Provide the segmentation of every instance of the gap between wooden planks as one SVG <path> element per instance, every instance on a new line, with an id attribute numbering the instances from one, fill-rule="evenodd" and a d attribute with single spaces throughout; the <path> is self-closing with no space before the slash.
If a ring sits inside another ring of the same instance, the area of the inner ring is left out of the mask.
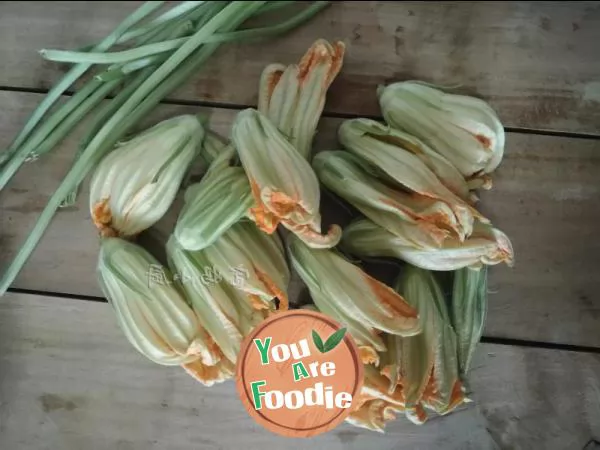
<path id="1" fill-rule="evenodd" d="M 600 242 L 595 237 L 600 216 L 600 188 L 596 180 L 600 169 L 600 140 L 593 140 L 509 133 L 505 158 L 494 178 L 493 191 L 482 193 L 481 209 L 497 226 L 509 235 L 515 247 L 517 266 L 513 269 L 498 265 L 491 270 L 488 320 L 485 332 L 487 336 L 553 343 L 600 347 L 600 311 L 594 297 L 600 286 L 600 279 L 590 274 L 590 268 L 600 267 Z M 95 270 L 99 241 L 89 219 L 87 182 L 76 206 L 61 210 L 15 283 L 14 288 L 89 296 L 102 296 L 96 281 Z M 56 151 L 34 163 L 26 164 L 0 196 L 0 270 L 6 266 L 20 246 L 51 195 L 70 166 L 79 134 L 75 133 Z M 27 113 L 42 99 L 38 94 L 0 92 L 0 101 L 4 108 L 0 115 L 0 147 L 6 145 L 21 126 Z M 228 133 L 236 111 L 161 104 L 142 126 L 182 113 L 204 113 L 210 115 L 210 126 L 224 135 Z M 337 148 L 335 133 L 340 119 L 322 119 L 315 146 L 319 149 Z M 323 197 L 322 214 L 327 221 L 348 221 L 326 192 Z M 167 236 L 176 218 L 177 204 L 155 229 Z M 289 291 L 293 299 L 303 296 L 302 283 L 295 277 Z"/>
<path id="2" fill-rule="evenodd" d="M 110 307 L 100 303 L 9 293 L 0 303 L 0 361 L 2 365 L 0 384 L 0 448 L 27 450 L 54 448 L 69 450 L 84 448 L 162 449 L 235 448 L 242 446 L 250 450 L 263 448 L 300 449 L 309 445 L 315 449 L 411 448 L 478 449 L 581 449 L 591 440 L 600 438 L 600 402 L 599 391 L 600 356 L 538 349 L 529 349 L 483 344 L 479 347 L 469 379 L 474 403 L 443 418 L 438 416 L 419 428 L 401 417 L 387 425 L 384 435 L 344 425 L 331 432 L 308 441 L 280 438 L 260 428 L 245 412 L 231 381 L 208 389 L 197 383 L 177 367 L 159 367 L 138 354 L 128 343 L 117 325 Z"/>
<path id="3" fill-rule="evenodd" d="M 374 89 L 378 84 L 411 79 L 420 79 L 443 85 L 461 85 L 457 92 L 479 95 L 491 102 L 506 126 L 600 135 L 600 60 L 597 56 L 597 44 L 600 40 L 600 4 L 591 2 L 336 2 L 305 25 L 283 37 L 260 43 L 225 45 L 195 78 L 169 97 L 186 101 L 209 101 L 236 104 L 255 104 L 259 74 L 271 62 L 295 63 L 315 39 L 343 40 L 347 46 L 347 54 L 342 71 L 330 90 L 326 111 L 333 113 L 379 115 Z M 36 53 L 41 48 L 77 49 L 107 35 L 140 2 L 120 2 L 118 8 L 112 2 L 0 2 L 0 87 L 47 89 L 57 81 L 68 66 L 45 61 Z"/>

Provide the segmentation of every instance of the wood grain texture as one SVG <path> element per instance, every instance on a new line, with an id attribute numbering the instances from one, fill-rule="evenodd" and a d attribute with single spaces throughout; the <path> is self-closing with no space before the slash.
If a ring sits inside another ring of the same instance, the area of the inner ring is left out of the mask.
<path id="1" fill-rule="evenodd" d="M 206 389 L 178 368 L 158 366 L 145 359 L 132 348 L 117 327 L 110 306 L 100 303 L 8 293 L 0 304 L 0 399 L 0 448 L 27 450 L 58 448 L 65 450 L 88 449 L 225 449 L 242 447 L 250 450 L 265 448 L 292 449 L 362 449 L 366 448 L 413 449 L 524 449 L 541 448 L 548 450 L 581 449 L 591 439 L 600 439 L 599 356 L 595 355 L 490 345 L 480 346 L 470 377 L 475 404 L 445 417 L 433 419 L 421 427 L 413 425 L 402 417 L 388 425 L 385 436 L 344 424 L 329 433 L 307 440 L 281 438 L 262 429 L 245 413 L 231 381 Z"/>
<path id="2" fill-rule="evenodd" d="M 600 218 L 600 186 L 596 178 L 600 172 L 600 141 L 593 140 L 509 133 L 505 158 L 495 177 L 495 185 L 492 191 L 482 193 L 481 210 L 501 229 L 511 237 L 516 253 L 516 266 L 513 270 L 500 265 L 491 269 L 489 313 L 485 335 L 591 346 L 600 346 L 600 309 L 598 298 L 600 279 L 590 275 L 590 271 L 600 266 L 600 242 L 595 236 Z M 77 204 L 60 212 L 14 285 L 19 288 L 84 295 L 101 296 L 96 280 L 97 237 L 88 212 L 87 183 Z M 26 164 L 0 196 L 0 270 L 6 266 L 25 238 L 46 202 L 68 169 L 76 144 L 77 133 L 57 151 L 33 164 Z M 0 101 L 4 108 L 0 115 L 0 147 L 8 143 L 20 126 L 28 109 L 41 97 L 36 94 L 10 93 L 0 93 Z M 211 115 L 211 127 L 226 135 L 236 111 L 168 105 L 159 107 L 147 124 L 178 114 L 203 113 Z M 319 150 L 337 147 L 335 133 L 340 119 L 323 119 L 315 145 Z M 325 220 L 346 220 L 326 192 L 323 196 L 322 212 Z M 157 228 L 162 234 L 169 235 L 179 210 L 176 204 Z M 307 297 L 300 280 L 294 276 L 290 290 L 292 301 Z"/>
<path id="3" fill-rule="evenodd" d="M 374 94 L 377 84 L 410 79 L 421 79 L 444 85 L 461 85 L 460 92 L 478 95 L 489 100 L 507 126 L 599 134 L 600 130 L 600 60 L 597 53 L 597 43 L 600 39 L 600 5 L 595 2 L 360 2 L 336 2 L 306 25 L 284 37 L 258 44 L 235 44 L 224 46 L 196 77 L 170 96 L 179 100 L 255 104 L 258 76 L 267 63 L 280 62 L 287 64 L 296 62 L 314 40 L 320 37 L 343 40 L 347 46 L 347 54 L 343 70 L 331 89 L 326 111 L 351 114 L 379 114 Z M 40 48 L 78 48 L 103 37 L 139 3 L 121 1 L 118 8 L 111 2 L 53 2 L 47 6 L 37 2 L 0 2 L 0 86 L 47 89 L 60 78 L 67 67 L 45 61 L 36 54 Z"/>

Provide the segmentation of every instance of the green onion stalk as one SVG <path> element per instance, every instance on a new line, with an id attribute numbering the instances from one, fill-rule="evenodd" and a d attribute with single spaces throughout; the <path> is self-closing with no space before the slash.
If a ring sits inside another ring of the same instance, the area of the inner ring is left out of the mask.
<path id="1" fill-rule="evenodd" d="M 169 93 L 183 83 L 188 77 L 197 72 L 202 65 L 219 47 L 220 42 L 203 44 L 208 37 L 218 33 L 231 33 L 247 19 L 257 13 L 266 2 L 262 1 L 245 2 L 237 1 L 229 4 L 206 23 L 145 79 L 114 113 L 96 134 L 83 151 L 52 196 L 25 242 L 0 280 L 0 296 L 4 293 L 14 280 L 36 246 L 62 202 L 85 177 L 104 155 L 152 109 Z M 279 26 L 259 29 L 264 37 L 274 33 L 282 33 L 307 20 L 327 5 L 329 2 L 315 2 L 309 7 Z M 246 34 L 253 30 L 243 30 Z"/>

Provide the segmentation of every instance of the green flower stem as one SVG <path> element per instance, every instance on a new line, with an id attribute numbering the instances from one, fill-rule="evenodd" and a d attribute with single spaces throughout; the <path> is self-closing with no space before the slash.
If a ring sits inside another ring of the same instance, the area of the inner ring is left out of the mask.
<path id="1" fill-rule="evenodd" d="M 39 52 L 45 59 L 59 62 L 76 63 L 107 64 L 135 62 L 143 66 L 153 62 L 147 57 L 176 49 L 187 41 L 187 37 L 170 40 L 147 45 L 124 51 L 108 53 L 100 52 L 81 52 L 43 49 Z M 219 33 L 207 36 L 199 43 L 221 43 L 239 40 L 265 38 L 294 26 L 287 23 L 282 23 L 277 25 L 228 33 Z M 314 4 L 302 13 L 311 15 L 313 10 L 317 11 L 328 5 L 328 1 L 321 1 Z M 300 15 L 294 19 L 302 22 L 302 16 Z"/>
<path id="2" fill-rule="evenodd" d="M 187 41 L 188 37 L 183 37 L 176 39 L 156 43 L 118 52 L 107 53 L 101 52 L 81 52 L 57 50 L 50 50 L 44 49 L 40 51 L 41 56 L 48 60 L 60 62 L 74 63 L 107 64 L 124 63 L 160 53 L 169 51 L 177 48 Z"/>
<path id="3" fill-rule="evenodd" d="M 199 7 L 206 6 L 207 2 L 203 1 L 186 1 L 177 5 L 154 19 L 149 23 L 133 29 L 121 35 L 116 43 L 122 44 L 134 39 L 137 39 L 141 37 L 148 38 L 148 35 L 155 33 L 163 27 L 174 21 L 178 20 L 187 15 L 192 11 L 197 10 Z M 148 39 L 152 39 L 151 35 Z"/>
<path id="4" fill-rule="evenodd" d="M 34 133 L 21 145 L 28 149 L 21 152 L 26 158 L 29 157 L 32 150 L 43 141 L 64 118 L 72 114 L 75 109 L 99 87 L 103 83 L 97 81 L 91 80 L 79 90 L 76 94 L 71 97 L 40 127 L 36 129 Z M 0 181 L 6 177 L 6 182 L 0 182 L 0 191 L 14 172 L 9 172 L 4 168 L 0 173 Z M 7 151 L 0 155 L 0 168 L 4 165 L 11 155 Z M 18 169 L 19 163 L 14 170 Z"/>
<path id="5" fill-rule="evenodd" d="M 23 152 L 21 148 L 21 145 L 47 112 L 67 89 L 89 69 L 90 64 L 81 64 L 73 67 L 48 93 L 30 117 L 24 127 L 13 141 L 7 150 L 9 157 Z M 145 3 L 124 20 L 115 30 L 94 48 L 95 51 L 104 51 L 111 47 L 118 39 L 125 32 L 134 25 L 160 7 L 165 2 L 159 1 L 152 1 Z M 5 185 L 0 182 L 0 190 Z"/>
<path id="6" fill-rule="evenodd" d="M 282 1 L 271 1 L 264 5 L 258 12 L 258 14 L 261 14 L 281 9 L 281 8 L 293 5 L 297 1 L 289 0 L 284 0 Z"/>
<path id="7" fill-rule="evenodd" d="M 31 158 L 36 159 L 53 149 L 78 123 L 112 91 L 117 87 L 119 80 L 105 83 L 83 102 L 74 114 L 67 116 L 65 120 L 61 122 L 59 126 L 55 128 L 31 154 Z"/>

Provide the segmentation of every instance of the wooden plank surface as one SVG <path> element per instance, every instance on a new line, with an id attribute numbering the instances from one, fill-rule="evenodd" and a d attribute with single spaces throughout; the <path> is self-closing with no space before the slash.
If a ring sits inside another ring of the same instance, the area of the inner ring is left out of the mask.
<path id="1" fill-rule="evenodd" d="M 328 112 L 356 114 L 379 114 L 374 94 L 377 84 L 408 79 L 422 79 L 445 85 L 461 84 L 460 92 L 479 95 L 491 102 L 507 126 L 599 134 L 600 130 L 600 62 L 597 44 L 600 40 L 600 4 L 595 2 L 336 2 L 307 25 L 282 38 L 259 44 L 228 45 L 191 81 L 171 97 L 188 101 L 199 100 L 240 104 L 255 104 L 257 78 L 266 64 L 272 62 L 293 63 L 318 37 L 343 40 L 347 45 L 347 58 L 342 72 L 332 87 L 327 107 Z M 40 48 L 77 48 L 103 37 L 129 12 L 137 6 L 138 2 L 120 2 L 117 8 L 113 2 L 53 2 L 47 6 L 37 2 L 0 2 L 0 86 L 47 89 L 61 77 L 66 67 L 42 60 L 36 53 Z"/>
<path id="2" fill-rule="evenodd" d="M 486 336 L 502 337 L 580 345 L 600 346 L 600 311 L 597 300 L 600 279 L 589 275 L 591 270 L 600 266 L 600 241 L 595 237 L 600 219 L 600 188 L 597 177 L 600 172 L 600 141 L 594 140 L 509 133 L 505 160 L 496 174 L 494 190 L 482 193 L 481 209 L 512 239 L 516 254 L 516 266 L 513 270 L 499 265 L 491 269 L 489 308 Z M 87 189 L 84 189 L 76 206 L 60 212 L 14 285 L 18 288 L 74 294 L 100 296 L 95 275 L 97 252 L 96 233 L 89 219 Z M 76 143 L 76 135 L 57 152 L 32 164 L 26 164 L 0 196 L 0 269 L 8 263 L 23 241 L 52 193 L 68 169 Z M 20 125 L 28 109 L 39 100 L 40 94 L 0 93 L 0 103 L 5 107 L 0 114 L 0 147 L 8 142 Z M 168 105 L 160 107 L 147 123 L 181 113 L 211 113 L 211 127 L 226 135 L 236 111 Z M 335 133 L 340 119 L 323 119 L 315 146 L 320 149 L 336 148 Z M 174 207 L 160 228 L 167 234 L 177 214 Z M 333 205 L 328 196 L 324 194 L 323 213 L 328 216 Z"/>
<path id="3" fill-rule="evenodd" d="M 10 293 L 0 300 L 0 449 L 79 449 L 296 448 L 335 449 L 339 448 L 580 449 L 600 440 L 600 355 L 487 344 L 480 346 L 469 381 L 476 404 L 419 428 L 400 418 L 381 435 L 345 425 L 309 441 L 278 438 L 254 424 L 241 407 L 232 382 L 206 389 L 177 369 L 157 366 L 144 359 L 126 342 L 107 304 L 79 300 Z M 447 85 L 461 83 L 460 91 L 489 99 L 506 126 L 600 135 L 600 63 L 597 44 L 600 40 L 600 2 L 511 2 L 337 2 L 307 25 L 281 39 L 262 44 L 226 46 L 193 80 L 171 95 L 171 100 L 222 102 L 237 105 L 255 104 L 258 75 L 268 62 L 294 63 L 316 38 L 341 39 L 348 45 L 346 63 L 328 98 L 327 114 L 379 115 L 374 92 L 377 84 L 416 78 Z M 596 238 L 600 214 L 600 140 L 508 133 L 506 156 L 491 192 L 482 193 L 481 210 L 512 238 L 516 253 L 516 268 L 494 267 L 491 272 L 487 336 L 600 347 L 599 278 L 592 275 L 600 265 L 600 241 Z M 40 48 L 78 48 L 106 35 L 138 2 L 55 2 L 0 2 L 0 149 L 8 144 L 42 96 L 12 91 L 50 88 L 67 67 L 43 61 L 35 52 Z M 13 287 L 78 295 L 101 296 L 95 278 L 98 239 L 89 219 L 86 185 L 76 205 L 61 212 Z M 75 133 L 56 154 L 26 166 L 0 195 L 0 271 L 14 255 L 70 165 L 78 141 Z M 181 113 L 210 113 L 212 128 L 227 135 L 235 111 L 165 104 L 145 124 Z M 341 120 L 323 119 L 316 148 L 335 148 L 335 131 Z M 335 204 L 324 195 L 323 216 L 334 217 Z M 169 233 L 177 207 L 156 228 Z M 298 279 L 291 290 L 298 295 Z"/>
<path id="4" fill-rule="evenodd" d="M 443 418 L 434 419 L 420 428 L 401 418 L 390 424 L 385 435 L 344 425 L 329 433 L 309 440 L 279 438 L 256 425 L 243 409 L 231 381 L 208 389 L 201 386 L 179 369 L 157 366 L 142 357 L 128 343 L 117 326 L 110 307 L 102 303 L 17 294 L 9 294 L 0 304 L 0 448 L 25 450 L 52 449 L 188 449 L 270 448 L 359 449 L 368 448 L 421 449 L 442 447 L 446 449 L 582 449 L 590 439 L 600 439 L 600 356 L 596 355 L 493 345 L 481 345 L 470 378 L 475 404 Z"/>

